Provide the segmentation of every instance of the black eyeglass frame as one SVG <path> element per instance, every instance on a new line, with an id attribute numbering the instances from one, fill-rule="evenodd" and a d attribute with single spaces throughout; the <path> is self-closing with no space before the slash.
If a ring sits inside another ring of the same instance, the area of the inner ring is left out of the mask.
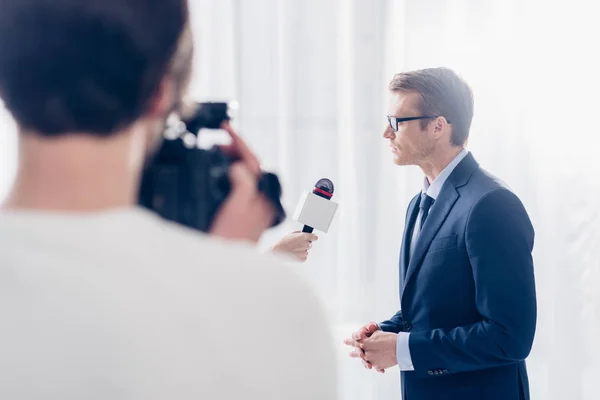
<path id="1" fill-rule="evenodd" d="M 387 116 L 388 123 L 390 127 L 393 132 L 397 132 L 398 130 L 398 124 L 403 122 L 415 120 L 428 119 L 434 119 L 440 117 L 438 116 L 422 116 L 408 117 L 400 118 L 391 116 Z M 446 120 L 448 121 L 446 122 L 450 124 L 450 120 Z"/>

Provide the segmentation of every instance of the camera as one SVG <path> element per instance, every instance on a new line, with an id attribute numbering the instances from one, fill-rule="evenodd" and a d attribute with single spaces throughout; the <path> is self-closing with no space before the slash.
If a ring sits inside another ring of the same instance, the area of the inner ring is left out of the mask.
<path id="1" fill-rule="evenodd" d="M 227 156 L 217 145 L 207 149 L 198 148 L 198 138 L 201 129 L 219 129 L 222 123 L 231 119 L 231 104 L 223 102 L 210 102 L 208 103 L 194 103 L 186 115 L 180 118 L 172 115 L 167 123 L 160 146 L 144 170 L 139 191 L 139 204 L 157 213 L 164 218 L 203 232 L 208 232 L 217 213 L 230 192 L 229 167 L 237 160 Z M 278 225 L 284 220 L 286 215 L 281 202 L 281 186 L 278 178 L 274 173 L 262 172 L 258 182 L 258 190 L 264 194 L 275 210 L 275 216 L 270 227 Z"/>

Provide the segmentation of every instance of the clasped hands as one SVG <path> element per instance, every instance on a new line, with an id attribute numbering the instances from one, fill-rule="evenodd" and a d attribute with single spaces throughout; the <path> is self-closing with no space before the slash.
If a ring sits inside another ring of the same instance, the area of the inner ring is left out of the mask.
<path id="1" fill-rule="evenodd" d="M 377 372 L 384 373 L 387 368 L 397 365 L 396 348 L 397 334 L 382 331 L 376 323 L 370 322 L 352 334 L 352 338 L 343 340 L 346 345 L 354 347 L 353 351 L 349 355 L 354 358 L 360 358 L 365 368 L 370 369 L 374 368 Z"/>

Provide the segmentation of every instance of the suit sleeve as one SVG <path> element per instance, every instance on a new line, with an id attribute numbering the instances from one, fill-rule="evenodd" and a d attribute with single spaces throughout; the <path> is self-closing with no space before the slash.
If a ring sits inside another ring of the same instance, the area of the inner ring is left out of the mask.
<path id="1" fill-rule="evenodd" d="M 404 322 L 401 309 L 393 316 L 388 320 L 382 322 L 378 324 L 381 330 L 385 332 L 389 332 L 398 333 L 403 331 L 403 326 Z"/>
<path id="2" fill-rule="evenodd" d="M 432 370 L 444 370 L 444 374 L 449 374 L 482 369 L 508 364 L 524 360 L 531 350 L 536 326 L 536 299 L 532 253 L 534 238 L 534 231 L 526 211 L 517 197 L 507 189 L 497 189 L 486 194 L 474 206 L 468 218 L 465 235 L 466 247 L 473 273 L 476 290 L 476 306 L 482 320 L 473 324 L 447 329 L 437 329 L 411 333 L 409 344 L 415 371 L 422 375 L 431 375 Z"/>

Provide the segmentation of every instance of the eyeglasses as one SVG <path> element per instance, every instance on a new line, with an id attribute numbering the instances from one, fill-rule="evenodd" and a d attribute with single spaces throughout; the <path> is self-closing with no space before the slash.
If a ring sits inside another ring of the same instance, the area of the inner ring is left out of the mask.
<path id="1" fill-rule="evenodd" d="M 404 122 L 408 121 L 426 119 L 431 119 L 439 117 L 437 116 L 421 116 L 411 117 L 401 118 L 389 116 L 387 116 L 387 119 L 390 127 L 393 132 L 397 132 L 398 130 L 398 124 Z M 447 120 L 447 124 L 451 122 Z"/>

